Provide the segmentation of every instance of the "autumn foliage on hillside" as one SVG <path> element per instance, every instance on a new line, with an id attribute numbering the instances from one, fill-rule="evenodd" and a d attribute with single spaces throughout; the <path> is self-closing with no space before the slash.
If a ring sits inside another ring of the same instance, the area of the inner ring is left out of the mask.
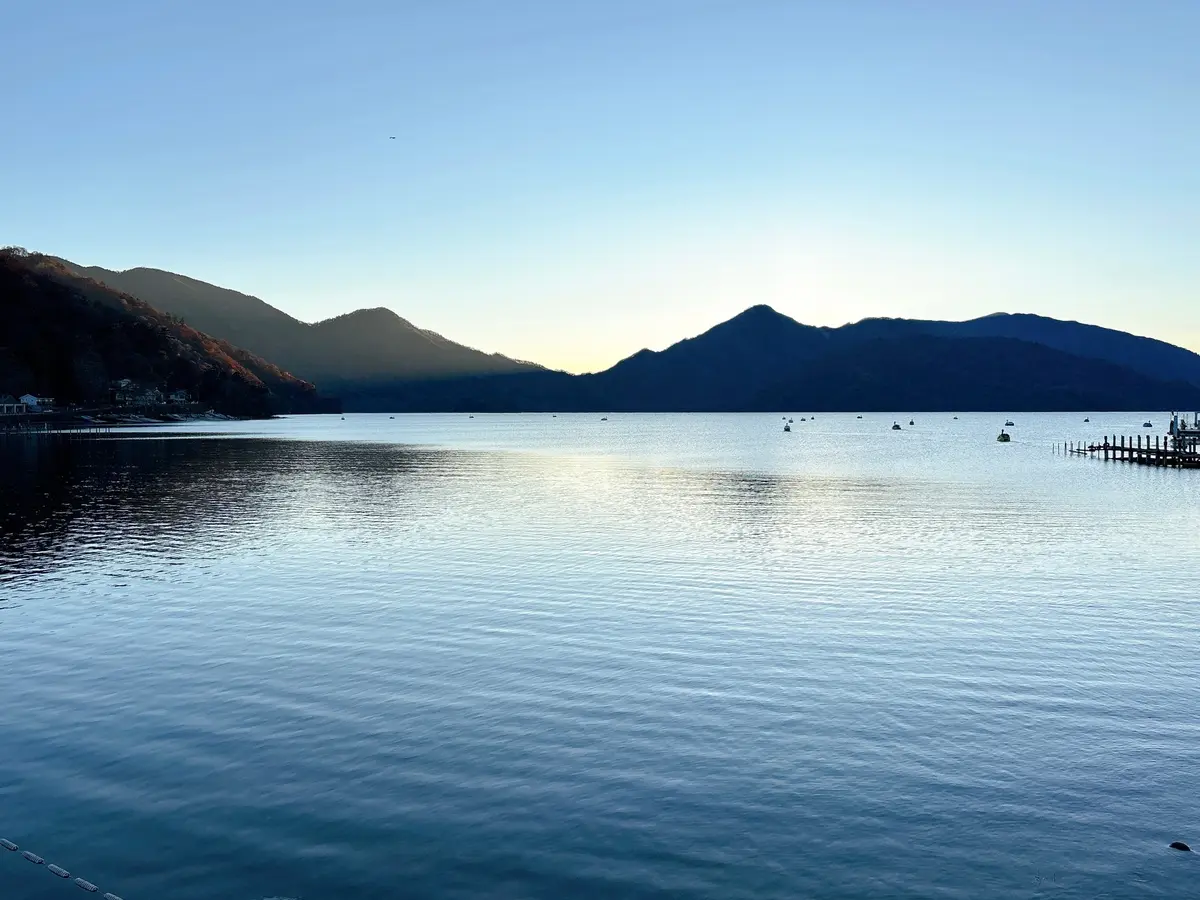
<path id="1" fill-rule="evenodd" d="M 16 248 L 0 249 L 0 394 L 31 393 L 56 397 L 59 403 L 102 404 L 108 400 L 111 382 L 123 378 L 166 391 L 182 389 L 201 402 L 229 414 L 257 416 L 279 411 L 309 411 L 316 401 L 315 388 L 256 356 L 203 333 L 133 297 L 71 272 L 55 259 Z"/>

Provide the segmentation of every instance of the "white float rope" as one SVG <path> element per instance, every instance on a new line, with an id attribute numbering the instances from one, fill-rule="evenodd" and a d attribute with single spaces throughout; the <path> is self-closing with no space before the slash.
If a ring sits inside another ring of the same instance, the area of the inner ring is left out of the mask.
<path id="1" fill-rule="evenodd" d="M 73 883 L 81 889 L 90 893 L 96 893 L 100 890 L 96 885 L 78 876 Z M 50 864 L 46 866 L 47 871 L 60 878 L 65 879 L 71 879 L 70 872 L 54 864 Z M 20 854 L 28 861 L 36 865 L 44 865 L 46 860 L 31 851 L 25 850 Z M 9 840 L 0 838 L 0 848 L 13 852 L 20 850 L 17 844 Z M 103 900 L 122 900 L 118 896 L 111 893 L 103 893 Z"/>

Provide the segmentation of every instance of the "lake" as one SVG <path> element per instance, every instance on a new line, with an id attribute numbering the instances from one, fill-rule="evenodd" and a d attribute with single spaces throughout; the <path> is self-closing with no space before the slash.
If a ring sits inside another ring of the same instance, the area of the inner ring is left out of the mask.
<path id="1" fill-rule="evenodd" d="M 1013 443 L 996 442 L 1003 414 L 820 415 L 784 434 L 780 415 L 347 415 L 131 429 L 93 440 L 0 438 L 0 835 L 127 900 L 305 898 L 1175 898 L 1200 892 L 1200 856 L 1166 849 L 1174 839 L 1200 844 L 1200 474 L 1056 455 L 1055 442 L 1164 431 L 1166 414 L 1014 415 Z M 0 896 L 17 900 L 84 896 L 67 881 L 0 849 Z"/>

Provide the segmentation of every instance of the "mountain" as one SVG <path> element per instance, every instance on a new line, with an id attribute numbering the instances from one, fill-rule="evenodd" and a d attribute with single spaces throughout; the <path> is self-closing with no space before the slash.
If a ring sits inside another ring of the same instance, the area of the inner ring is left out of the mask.
<path id="1" fill-rule="evenodd" d="M 0 250 L 0 393 L 53 395 L 59 403 L 107 403 L 111 382 L 122 379 L 188 391 L 191 396 L 219 411 L 235 415 L 262 416 L 279 411 L 311 412 L 319 406 L 315 388 L 255 355 L 198 331 L 139 300 L 75 273 L 50 257 L 11 248 Z"/>
<path id="2" fill-rule="evenodd" d="M 1006 337 L 945 337 L 918 334 L 902 339 L 872 339 L 841 348 L 798 366 L 786 379 L 759 393 L 747 407 L 762 410 L 776 409 L 889 411 L 912 410 L 1035 411 L 1200 408 L 1200 386 L 1185 381 L 1156 379 L 1112 362 L 1075 355 L 1040 344 Z"/>
<path id="3" fill-rule="evenodd" d="M 827 330 L 801 324 L 762 304 L 754 307 L 696 337 L 683 340 L 660 352 L 643 350 L 600 373 L 585 377 L 595 385 L 594 390 L 626 407 L 644 401 L 672 410 L 743 409 L 761 389 L 783 379 L 793 370 L 798 359 L 814 358 L 827 351 L 830 341 Z"/>
<path id="4" fill-rule="evenodd" d="M 1168 343 L 1096 326 L 1025 314 L 997 314 L 962 322 L 875 318 L 835 328 L 806 326 L 764 305 L 753 306 L 729 320 L 660 351 L 641 350 L 601 373 L 574 376 L 469 348 L 419 328 L 386 309 L 367 309 L 308 325 L 253 297 L 161 270 L 141 268 L 120 272 L 65 264 L 215 335 L 244 347 L 342 397 L 346 409 L 385 411 L 485 410 L 708 411 L 780 408 L 820 410 L 1089 409 L 1200 407 L 1200 355 Z"/>
<path id="5" fill-rule="evenodd" d="M 1010 338 L 1042 345 L 1081 357 L 1104 360 L 1124 366 L 1152 378 L 1184 381 L 1200 385 L 1200 355 L 1162 341 L 1092 325 L 1029 314 L 997 313 L 963 322 L 891 319 L 869 319 L 838 329 L 854 339 L 893 338 L 922 334 L 946 337 L 979 337 Z"/>
<path id="6" fill-rule="evenodd" d="M 1092 326 L 1029 315 L 994 315 L 961 323 L 877 318 L 835 328 L 807 326 L 760 304 L 699 335 L 657 352 L 644 350 L 593 376 L 592 392 L 614 409 L 731 410 L 780 408 L 831 409 L 1055 409 L 1148 408 L 1191 404 L 1200 389 L 1200 355 L 1159 341 Z"/>
<path id="7" fill-rule="evenodd" d="M 913 410 L 1072 410 L 1200 408 L 1200 356 L 1172 345 L 1104 329 L 1034 316 L 991 316 L 963 323 L 876 319 L 835 328 L 805 326 L 765 306 L 755 306 L 695 337 L 683 340 L 661 351 L 642 350 L 601 373 L 577 376 L 545 371 L 409 382 L 380 382 L 343 395 L 348 408 L 383 411 L 602 411 Z M 1077 353 L 1058 348 L 1054 342 L 1076 348 Z M 1015 329 L 1025 338 L 1008 336 Z"/>
<path id="8" fill-rule="evenodd" d="M 420 329 L 388 309 L 374 308 L 356 311 L 309 326 L 313 354 L 311 363 L 306 362 L 301 371 L 312 370 L 314 375 L 333 385 L 385 379 L 416 380 L 466 375 L 488 375 L 537 370 L 542 367 L 494 354 L 489 354 L 455 343 L 431 331 Z"/>
<path id="9" fill-rule="evenodd" d="M 142 267 L 117 272 L 97 267 L 83 267 L 62 259 L 66 267 L 140 299 L 198 329 L 256 353 L 300 377 L 319 384 L 325 393 L 338 393 L 347 385 L 355 387 L 382 380 L 420 380 L 534 371 L 542 367 L 460 345 L 433 332 L 419 328 L 389 310 L 380 308 L 361 310 L 309 325 L 257 298 L 163 270 Z"/>

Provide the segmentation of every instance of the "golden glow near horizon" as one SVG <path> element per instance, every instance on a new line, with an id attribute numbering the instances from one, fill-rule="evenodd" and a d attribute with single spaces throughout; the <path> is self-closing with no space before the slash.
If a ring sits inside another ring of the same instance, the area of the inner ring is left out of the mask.
<path id="1" fill-rule="evenodd" d="M 1156 338 L 1194 349 L 1200 347 L 1199 317 L 1189 308 L 1190 286 L 1186 278 L 1147 265 L 1121 276 L 1098 249 L 1086 245 L 1029 247 L 935 239 L 928 235 L 865 234 L 851 229 L 765 229 L 729 241 L 719 225 L 657 240 L 597 241 L 587 266 L 568 248 L 554 248 L 549 265 L 538 266 L 533 248 L 501 259 L 472 259 L 476 279 L 464 280 L 457 271 L 424 272 L 410 280 L 402 272 L 368 271 L 349 281 L 324 283 L 318 264 L 298 285 L 292 277 L 275 280 L 260 270 L 245 273 L 260 278 L 263 286 L 249 292 L 308 322 L 364 307 L 385 305 L 413 323 L 470 346 L 572 372 L 598 371 L 643 348 L 658 349 L 700 333 L 756 303 L 765 303 L 805 324 L 835 326 L 876 316 L 961 320 L 997 312 L 1026 312 L 1086 322 Z M 394 277 L 402 284 L 396 289 L 375 282 Z"/>

